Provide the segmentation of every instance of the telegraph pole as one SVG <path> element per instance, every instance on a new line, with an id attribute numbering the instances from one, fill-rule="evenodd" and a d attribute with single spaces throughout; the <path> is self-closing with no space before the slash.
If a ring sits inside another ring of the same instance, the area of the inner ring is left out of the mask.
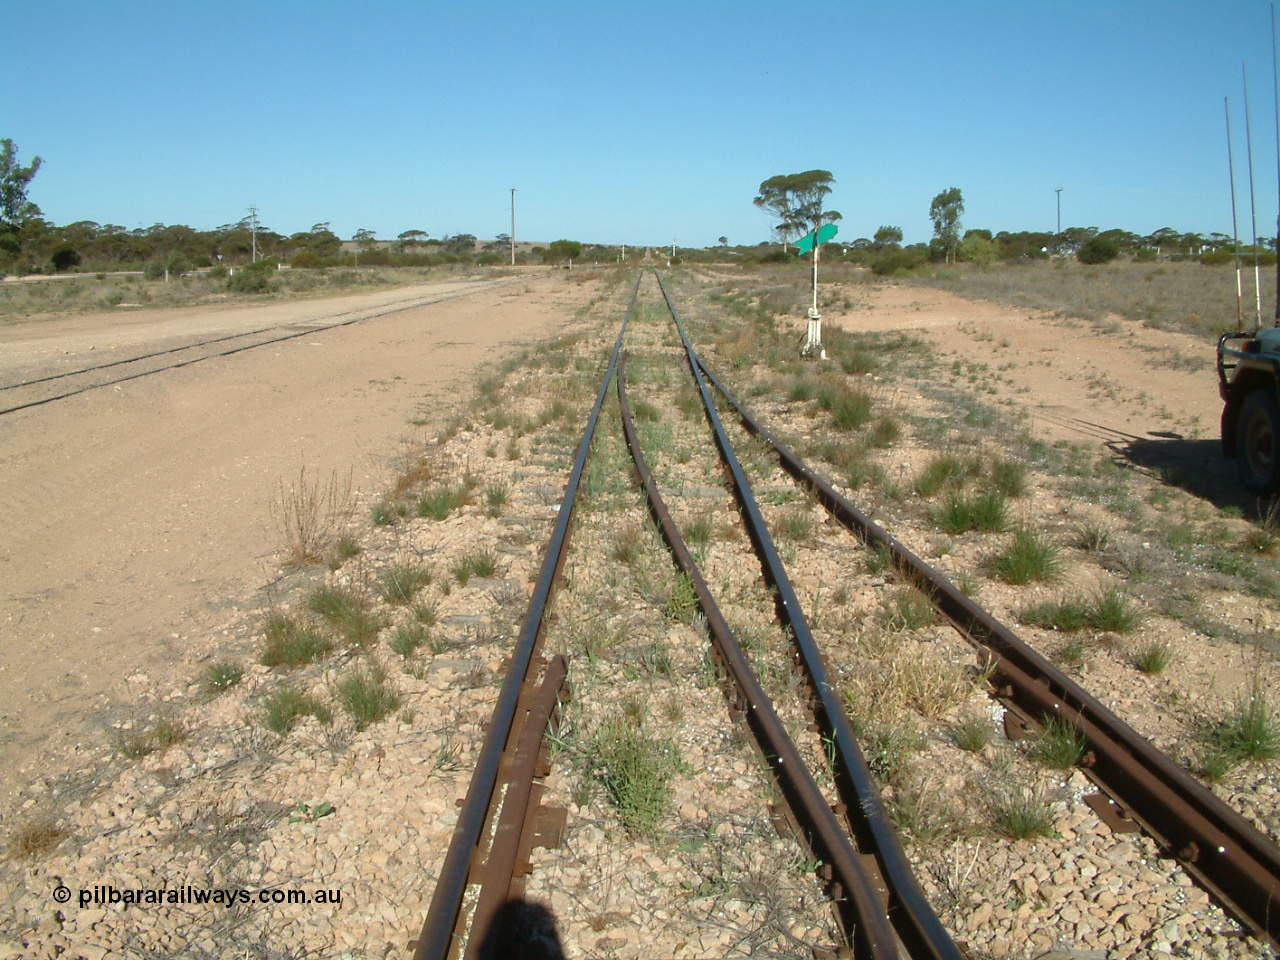
<path id="1" fill-rule="evenodd" d="M 1254 264 L 1255 294 L 1255 332 L 1261 325 L 1261 307 L 1260 274 L 1254 178 L 1248 86 L 1247 81 L 1247 65 L 1242 63 L 1246 131 L 1247 159 L 1249 170 L 1251 232 Z"/>
<path id="2" fill-rule="evenodd" d="M 1057 196 L 1057 235 L 1061 236 L 1061 196 L 1062 188 L 1055 188 L 1055 192 Z"/>
<path id="3" fill-rule="evenodd" d="M 1224 110 L 1226 122 L 1228 156 L 1235 256 L 1237 296 L 1237 330 L 1244 333 L 1243 301 L 1241 271 L 1241 262 L 1234 173 L 1234 167 L 1229 108 L 1229 98 L 1224 97 Z"/>
<path id="4" fill-rule="evenodd" d="M 252 205 L 249 209 L 251 224 L 252 246 L 252 262 L 256 262 L 257 256 L 257 247 L 256 238 L 258 226 L 257 215 L 257 208 Z"/>
<path id="5" fill-rule="evenodd" d="M 515 243 L 516 239 L 515 216 L 515 206 L 514 202 L 515 198 L 516 188 L 512 187 L 511 190 L 511 265 L 515 267 Z"/>

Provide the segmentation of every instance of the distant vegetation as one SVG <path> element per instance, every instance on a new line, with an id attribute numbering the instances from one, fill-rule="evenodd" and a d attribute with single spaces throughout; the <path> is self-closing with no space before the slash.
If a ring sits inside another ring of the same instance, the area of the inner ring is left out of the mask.
<path id="1" fill-rule="evenodd" d="M 136 229 L 84 220 L 60 226 L 46 220 L 26 193 L 42 162 L 39 156 L 23 167 L 13 140 L 0 139 L 0 274 L 104 273 L 118 271 L 143 271 L 148 279 L 159 280 L 198 270 L 228 269 L 227 285 L 236 293 L 267 292 L 267 275 L 236 278 L 239 266 L 262 261 L 304 270 L 343 267 L 429 267 L 458 264 L 484 266 L 510 263 L 510 237 L 502 233 L 487 243 L 468 233 L 436 238 L 419 229 L 404 230 L 393 240 L 379 240 L 371 230 L 361 229 L 346 243 L 324 221 L 288 237 L 257 223 L 255 216 L 208 230 L 160 223 Z M 1166 227 L 1144 236 L 1117 228 L 1071 227 L 1060 232 L 961 230 L 964 201 L 959 188 L 951 187 L 934 197 L 929 212 L 936 233 L 929 243 L 904 244 L 901 227 L 881 226 L 872 236 L 825 244 L 823 260 L 866 266 L 881 275 L 907 274 L 932 263 L 962 262 L 978 266 L 1066 257 L 1093 264 L 1116 260 L 1197 260 L 1209 266 L 1235 261 L 1233 238 L 1221 233 L 1182 233 Z M 822 207 L 835 179 L 827 170 L 814 171 L 774 177 L 762 182 L 755 204 L 778 217 L 774 241 L 732 247 L 723 235 L 716 246 L 699 249 L 598 245 L 562 239 L 544 246 L 517 248 L 516 263 L 587 264 L 636 260 L 648 254 L 673 261 L 737 263 L 746 266 L 795 261 L 795 247 L 789 241 L 841 216 Z M 1252 264 L 1255 248 L 1261 264 L 1275 264 L 1274 240 L 1259 238 L 1259 247 L 1243 246 L 1240 253 Z"/>

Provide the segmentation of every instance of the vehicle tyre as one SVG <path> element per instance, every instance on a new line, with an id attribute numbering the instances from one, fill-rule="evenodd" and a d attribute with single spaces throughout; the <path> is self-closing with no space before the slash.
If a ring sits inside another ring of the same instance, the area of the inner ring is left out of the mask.
<path id="1" fill-rule="evenodd" d="M 1273 385 L 1253 390 L 1246 398 L 1241 408 L 1237 424 L 1237 442 L 1236 455 L 1241 481 L 1251 493 L 1268 495 L 1280 492 L 1280 409 Z"/>

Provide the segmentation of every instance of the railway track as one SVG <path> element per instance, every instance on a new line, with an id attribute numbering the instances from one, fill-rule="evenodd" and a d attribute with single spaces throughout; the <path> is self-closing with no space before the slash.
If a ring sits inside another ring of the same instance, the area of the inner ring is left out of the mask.
<path id="1" fill-rule="evenodd" d="M 655 273 L 741 524 L 761 567 L 797 679 L 791 703 L 772 698 L 759 677 L 760 658 L 747 653 L 723 613 L 646 460 L 628 391 L 625 341 L 643 278 L 638 278 L 574 463 L 541 571 L 415 952 L 415 958 L 507 956 L 530 928 L 522 899 L 533 845 L 555 845 L 565 813 L 541 805 L 538 779 L 548 772 L 543 732 L 554 723 L 556 692 L 575 664 L 539 658 L 547 611 L 566 561 L 576 502 L 595 434 L 615 376 L 621 427 L 646 507 L 676 567 L 693 589 L 731 717 L 745 727 L 785 806 L 784 817 L 816 863 L 842 941 L 828 947 L 827 954 L 863 957 L 962 957 L 965 949 L 952 940 L 920 888 L 893 828 L 826 659 L 812 631 L 747 476 L 720 418 L 713 389 L 749 435 L 759 438 L 788 474 L 863 546 L 886 552 L 898 577 L 918 588 L 989 666 L 990 692 L 1004 707 L 1011 739 L 1056 718 L 1071 723 L 1087 743 L 1079 766 L 1101 789 L 1089 805 L 1117 831 L 1141 829 L 1258 938 L 1276 943 L 1280 923 L 1271 906 L 1280 893 L 1280 852 L 1257 830 L 857 508 L 774 438 L 705 364 L 686 335 L 674 304 Z"/>
<path id="2" fill-rule="evenodd" d="M 266 326 L 243 332 L 207 338 L 50 374 L 0 384 L 0 417 L 111 386 L 315 334 L 415 308 L 462 297 L 510 281 L 504 280 L 486 280 L 449 293 L 424 295 L 390 305 L 328 314 L 307 320 Z"/>

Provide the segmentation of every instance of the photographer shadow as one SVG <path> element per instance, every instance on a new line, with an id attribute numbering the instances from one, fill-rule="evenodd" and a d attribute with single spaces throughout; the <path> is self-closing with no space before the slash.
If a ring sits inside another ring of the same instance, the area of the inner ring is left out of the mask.
<path id="1" fill-rule="evenodd" d="M 497 914 L 481 946 L 480 956 L 489 960 L 565 960 L 565 955 L 560 939 L 554 914 L 546 907 L 537 903 L 514 899 L 507 902 Z"/>

